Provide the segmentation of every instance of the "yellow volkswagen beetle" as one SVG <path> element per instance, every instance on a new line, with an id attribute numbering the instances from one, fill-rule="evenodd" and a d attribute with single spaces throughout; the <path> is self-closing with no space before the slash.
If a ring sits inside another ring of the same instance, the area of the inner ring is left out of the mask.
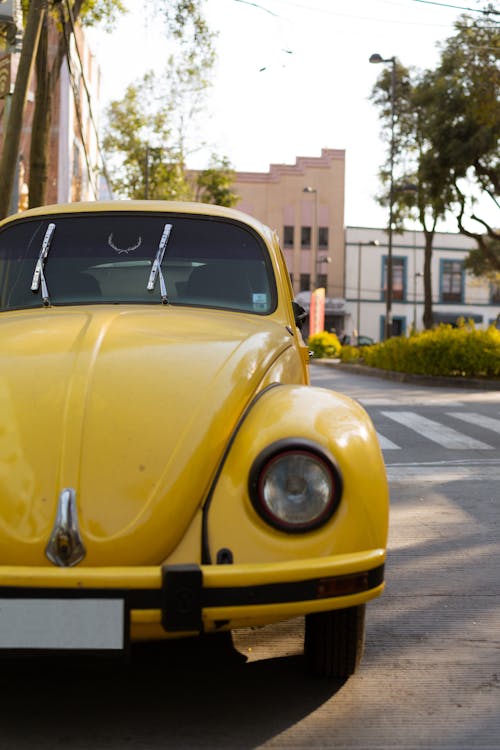
<path id="1" fill-rule="evenodd" d="M 60 205 L 27 211 L 0 223 L 0 649 L 4 652 L 38 650 L 121 651 L 131 642 L 222 632 L 305 615 L 304 663 L 315 674 L 340 677 L 353 673 L 359 661 L 363 643 L 365 603 L 383 592 L 389 498 L 383 461 L 374 428 L 363 408 L 345 396 L 308 385 L 308 352 L 300 335 L 301 311 L 292 301 L 292 289 L 276 233 L 239 211 L 191 203 L 130 201 Z"/>

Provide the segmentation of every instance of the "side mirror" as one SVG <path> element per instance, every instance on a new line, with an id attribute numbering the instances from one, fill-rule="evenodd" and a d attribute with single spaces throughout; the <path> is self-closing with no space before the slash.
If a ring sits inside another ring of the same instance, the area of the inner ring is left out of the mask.
<path id="1" fill-rule="evenodd" d="M 292 306 L 294 314 L 294 318 L 296 326 L 300 329 L 302 329 L 304 323 L 308 316 L 308 313 L 301 305 L 294 301 L 292 301 Z"/>

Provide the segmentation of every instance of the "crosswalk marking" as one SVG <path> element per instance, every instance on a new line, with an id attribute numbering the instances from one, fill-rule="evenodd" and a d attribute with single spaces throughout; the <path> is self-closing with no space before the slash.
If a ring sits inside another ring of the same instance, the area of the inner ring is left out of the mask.
<path id="1" fill-rule="evenodd" d="M 500 434 L 500 419 L 496 419 L 488 416 L 477 413 L 461 412 L 447 412 L 447 415 L 474 425 L 478 425 L 482 428 L 488 429 Z"/>
<path id="2" fill-rule="evenodd" d="M 422 416 L 414 412 L 406 411 L 391 412 L 387 411 L 380 412 L 386 417 L 397 422 L 445 448 L 453 450 L 467 450 L 471 449 L 484 450 L 493 450 L 493 447 L 483 442 L 467 436 L 455 430 L 440 423 Z"/>
<path id="3" fill-rule="evenodd" d="M 383 435 L 381 433 L 377 432 L 378 441 L 382 450 L 400 450 L 401 447 L 390 440 Z"/>

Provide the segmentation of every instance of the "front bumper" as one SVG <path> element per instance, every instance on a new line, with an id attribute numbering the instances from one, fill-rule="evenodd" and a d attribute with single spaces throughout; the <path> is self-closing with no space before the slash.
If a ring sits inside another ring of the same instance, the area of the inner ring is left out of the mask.
<path id="1" fill-rule="evenodd" d="M 0 602 L 15 599 L 26 601 L 71 600 L 122 600 L 132 639 L 176 636 L 251 625 L 261 625 L 309 613 L 352 606 L 366 602 L 380 594 L 383 590 L 385 551 L 379 550 L 322 558 L 270 564 L 206 565 L 166 565 L 162 567 L 120 568 L 44 568 L 0 566 Z"/>

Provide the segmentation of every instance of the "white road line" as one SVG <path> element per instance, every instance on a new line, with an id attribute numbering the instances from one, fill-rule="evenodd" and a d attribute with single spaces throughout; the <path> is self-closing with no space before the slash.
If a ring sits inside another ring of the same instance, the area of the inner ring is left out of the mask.
<path id="1" fill-rule="evenodd" d="M 430 483 L 440 483 L 456 481 L 472 481 L 477 482 L 479 477 L 481 481 L 500 481 L 500 466 L 488 466 L 482 467 L 479 474 L 477 467 L 469 466 L 424 466 L 407 467 L 389 466 L 386 469 L 387 477 L 392 486 L 408 484 L 414 484 L 416 481 Z"/>
<path id="2" fill-rule="evenodd" d="M 397 445 L 387 438 L 378 432 L 377 431 L 377 435 L 381 449 L 384 450 L 400 450 L 401 446 Z"/>
<path id="3" fill-rule="evenodd" d="M 500 434 L 500 419 L 496 419 L 488 416 L 477 413 L 447 412 L 448 416 L 459 419 L 466 422 L 495 432 Z"/>
<path id="4" fill-rule="evenodd" d="M 451 428 L 422 416 L 414 412 L 406 411 L 391 412 L 385 411 L 380 412 L 388 418 L 399 423 L 447 449 L 454 450 L 466 450 L 470 449 L 489 450 L 493 450 L 493 447 L 483 442 L 467 436 Z"/>

